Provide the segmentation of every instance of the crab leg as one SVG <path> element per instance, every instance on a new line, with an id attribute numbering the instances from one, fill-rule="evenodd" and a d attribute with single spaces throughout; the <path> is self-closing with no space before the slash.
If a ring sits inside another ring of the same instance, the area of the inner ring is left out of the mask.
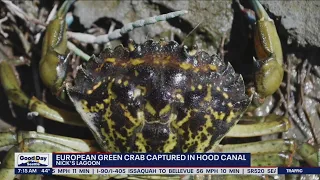
<path id="1" fill-rule="evenodd" d="M 274 153 L 287 152 L 296 152 L 311 166 L 318 166 L 318 152 L 316 148 L 307 143 L 300 142 L 296 140 L 291 140 L 277 139 L 275 140 L 263 141 L 259 142 L 247 143 L 239 144 L 217 145 L 219 146 L 213 148 L 213 151 L 230 152 L 249 152 L 255 154 L 259 154 L 262 156 L 269 156 L 270 152 Z M 265 162 L 270 162 L 266 160 L 265 160 Z M 277 165 L 272 165 L 275 166 Z"/>
<path id="2" fill-rule="evenodd" d="M 297 146 L 297 145 L 294 140 L 288 139 L 289 140 L 280 139 L 276 139 L 274 140 L 270 140 L 258 142 L 245 143 L 241 144 L 233 144 L 219 145 L 218 147 L 219 151 L 224 152 L 243 152 L 258 153 L 277 152 L 290 151 L 294 151 Z"/>
<path id="3" fill-rule="evenodd" d="M 307 143 L 302 143 L 298 141 L 290 139 L 274 139 L 276 140 L 272 140 L 257 142 L 238 144 L 219 145 L 216 150 L 222 152 L 247 152 L 255 154 L 266 154 L 270 153 L 291 152 L 296 152 L 311 166 L 317 166 L 318 159 L 317 155 L 317 151 L 316 148 Z"/>
<path id="4" fill-rule="evenodd" d="M 285 166 L 283 165 L 289 166 L 298 167 L 300 162 L 295 159 L 291 157 L 293 156 L 289 153 L 264 153 L 262 154 L 252 154 L 251 157 L 252 158 L 251 162 L 251 166 Z"/>
<path id="5" fill-rule="evenodd" d="M 255 154 L 259 154 L 259 160 L 265 156 L 270 156 L 270 152 L 274 153 L 287 152 L 297 152 L 309 165 L 313 166 L 317 166 L 318 162 L 317 151 L 314 147 L 306 143 L 290 140 L 286 140 L 281 139 L 277 140 L 272 140 L 259 142 L 238 144 L 223 145 L 219 145 L 213 148 L 213 151 L 232 152 L 249 152 Z M 290 128 L 290 124 L 287 118 L 280 116 L 274 115 L 270 115 L 265 117 L 263 122 L 258 122 L 251 124 L 238 124 L 227 133 L 225 137 L 250 137 L 266 135 L 275 133 L 286 132 Z M 274 154 L 273 160 L 268 162 L 268 158 L 262 162 L 269 163 L 278 162 L 274 160 L 283 156 Z"/>
<path id="6" fill-rule="evenodd" d="M 226 137 L 248 137 L 259 136 L 276 133 L 283 132 L 287 131 L 290 127 L 290 123 L 286 117 L 278 116 L 277 117 L 277 118 L 263 122 L 258 122 L 250 124 L 238 124 L 233 127 L 226 135 Z M 274 117 L 274 115 L 271 116 Z"/>
<path id="7" fill-rule="evenodd" d="M 237 144 L 220 145 L 212 149 L 214 151 L 225 152 L 240 152 L 245 153 L 243 152 L 251 153 L 251 165 L 254 166 L 299 166 L 299 162 L 292 157 L 292 156 L 298 147 L 295 141 L 291 140 L 282 140 L 273 140 L 258 142 Z M 316 161 L 316 159 L 312 159 L 311 161 Z M 308 155 L 304 154 L 306 156 Z"/>
<path id="8" fill-rule="evenodd" d="M 39 66 L 39 70 L 40 76 L 43 82 L 52 92 L 52 93 L 56 95 L 63 100 L 65 100 L 65 93 L 62 93 L 63 91 L 62 85 L 64 81 L 66 75 L 67 69 L 67 56 L 68 52 L 67 45 L 67 40 L 66 31 L 67 27 L 65 19 L 66 14 L 68 9 L 74 1 L 65 1 L 61 8 L 59 10 L 55 19 L 51 21 L 47 27 L 43 42 L 42 49 L 42 57 Z"/>
<path id="9" fill-rule="evenodd" d="M 318 155 L 318 150 L 314 147 L 307 143 L 302 143 L 298 145 L 299 149 L 298 147 L 297 151 L 302 158 L 310 165 L 316 167 L 318 166 L 318 160 L 319 162 Z"/>
<path id="10" fill-rule="evenodd" d="M 68 137 L 60 136 L 51 134 L 35 132 L 36 131 L 20 131 L 18 132 L 0 132 L 0 148 L 3 147 L 11 145 L 16 145 L 20 143 L 24 140 L 33 138 L 34 139 L 40 139 L 53 142 L 57 144 L 63 145 L 68 144 L 68 147 L 78 151 L 89 152 L 96 152 L 101 150 L 96 146 L 95 141 L 81 139 Z"/>
<path id="11" fill-rule="evenodd" d="M 274 140 L 251 143 L 218 146 L 224 152 L 234 152 L 236 151 L 241 152 L 262 153 L 269 154 L 269 152 L 279 152 L 290 151 L 292 152 L 297 151 L 300 156 L 311 166 L 317 166 L 318 162 L 317 151 L 314 147 L 306 143 L 302 143 L 297 141 L 293 142 L 292 140 L 279 140 Z M 264 122 L 257 122 L 253 124 L 238 124 L 227 133 L 225 137 L 250 137 L 266 135 L 275 133 L 286 132 L 290 128 L 290 124 L 287 118 L 280 116 L 272 115 L 268 115 L 271 117 L 265 117 Z"/>
<path id="12" fill-rule="evenodd" d="M 16 75 L 17 74 L 14 67 L 10 65 L 7 61 L 0 61 L 0 78 L 1 84 L 4 89 L 5 93 L 10 101 L 12 101 L 14 104 L 23 108 L 27 108 L 31 111 L 38 112 L 40 116 L 56 121 L 68 124 L 80 126 L 85 126 L 80 116 L 76 113 L 69 112 L 47 104 L 41 101 L 34 97 L 30 98 L 20 89 L 19 81 Z"/>
<path id="13" fill-rule="evenodd" d="M 254 102 L 258 103 L 258 104 L 262 103 L 264 98 L 271 95 L 279 88 L 283 78 L 284 70 L 282 66 L 283 64 L 283 58 L 281 44 L 274 22 L 268 15 L 258 0 L 250 0 L 250 2 L 256 15 L 255 31 L 254 36 L 254 42 L 256 50 L 256 55 L 259 60 L 255 60 L 256 67 L 255 78 L 255 89 L 250 93 L 254 93 Z"/>

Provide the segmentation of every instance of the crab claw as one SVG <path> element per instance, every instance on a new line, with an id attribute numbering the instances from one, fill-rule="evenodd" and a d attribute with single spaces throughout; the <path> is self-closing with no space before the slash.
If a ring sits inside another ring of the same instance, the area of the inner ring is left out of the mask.
<path id="1" fill-rule="evenodd" d="M 59 10 L 57 14 L 55 19 L 51 21 L 47 27 L 46 33 L 43 42 L 42 54 L 42 58 L 40 62 L 39 67 L 40 76 L 46 87 L 48 87 L 52 92 L 54 94 L 59 96 L 63 99 L 61 95 L 62 89 L 62 85 L 66 76 L 67 68 L 67 53 L 68 55 L 67 42 L 66 29 L 67 27 L 65 17 L 68 10 L 74 1 L 74 0 L 70 1 L 65 1 Z"/>
<path id="2" fill-rule="evenodd" d="M 257 60 L 255 60 L 256 67 L 255 78 L 255 84 L 256 98 L 263 99 L 268 96 L 273 94 L 279 87 L 282 81 L 284 72 L 283 66 L 283 58 L 281 44 L 274 22 L 268 15 L 258 0 L 251 0 L 250 2 L 256 15 L 255 32 L 254 36 L 254 40 L 256 51 Z"/>

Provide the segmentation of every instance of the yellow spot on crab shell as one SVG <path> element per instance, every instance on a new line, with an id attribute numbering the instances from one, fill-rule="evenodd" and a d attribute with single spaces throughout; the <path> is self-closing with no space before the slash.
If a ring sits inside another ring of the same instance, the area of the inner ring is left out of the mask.
<path id="1" fill-rule="evenodd" d="M 145 122 L 145 119 L 144 112 L 143 112 L 139 110 L 137 112 L 137 118 L 139 122 Z"/>
<path id="2" fill-rule="evenodd" d="M 144 63 L 144 60 L 143 60 L 139 58 L 135 59 L 132 59 L 130 60 L 132 65 L 135 65 L 133 66 L 138 65 Z"/>
<path id="3" fill-rule="evenodd" d="M 182 69 L 187 70 L 192 67 L 192 65 L 188 63 L 182 63 L 179 65 Z"/>
<path id="4" fill-rule="evenodd" d="M 127 64 L 125 63 L 121 63 L 121 66 L 126 67 Z"/>
<path id="5" fill-rule="evenodd" d="M 87 104 L 88 106 L 88 102 L 86 100 L 82 100 L 80 101 L 82 106 L 82 107 L 85 113 L 86 112 L 87 113 L 91 111 L 89 110 Z"/>
<path id="6" fill-rule="evenodd" d="M 191 112 L 194 110 L 188 110 L 187 115 L 181 120 L 179 122 L 173 121 L 172 124 L 175 129 L 178 129 L 179 133 L 183 133 L 184 130 L 180 128 L 184 123 L 188 122 L 188 121 L 191 116 Z"/>
<path id="7" fill-rule="evenodd" d="M 117 59 L 113 58 L 107 58 L 106 57 L 105 62 L 114 63 L 115 63 L 115 60 Z"/>
<path id="8" fill-rule="evenodd" d="M 236 115 L 232 110 L 226 120 L 229 124 L 233 118 L 234 119 L 236 116 Z"/>
<path id="9" fill-rule="evenodd" d="M 160 64 L 160 60 L 157 58 L 155 58 L 153 62 L 155 62 L 153 63 L 159 65 Z"/>
<path id="10" fill-rule="evenodd" d="M 172 151 L 176 145 L 177 143 L 176 139 L 177 139 L 176 135 L 172 133 L 170 133 L 168 138 L 163 148 L 163 152 L 165 153 L 169 153 L 172 152 Z"/>
<path id="11" fill-rule="evenodd" d="M 143 133 L 137 133 L 136 135 L 136 139 L 135 144 L 138 148 L 138 151 L 145 152 L 147 151 L 145 147 L 147 146 L 147 143 L 145 139 L 142 134 Z"/>
<path id="12" fill-rule="evenodd" d="M 124 112 L 124 116 L 127 117 L 127 118 L 130 122 L 136 126 L 139 124 L 138 120 L 134 118 L 128 110 L 128 109 L 125 105 L 120 103 L 120 106 Z"/>
<path id="13" fill-rule="evenodd" d="M 177 99 L 182 103 L 184 103 L 184 97 L 180 94 L 178 93 L 176 96 Z"/>
<path id="14" fill-rule="evenodd" d="M 145 108 L 148 112 L 154 116 L 156 113 L 156 111 L 148 101 L 145 106 Z"/>
<path id="15" fill-rule="evenodd" d="M 99 110 L 103 110 L 104 108 L 104 104 L 102 102 L 101 104 L 97 103 L 96 106 Z"/>
<path id="16" fill-rule="evenodd" d="M 207 110 L 208 111 L 209 111 L 212 116 L 217 120 L 223 120 L 226 115 L 224 112 L 219 112 L 215 111 L 212 107 L 208 107 Z"/>
<path id="17" fill-rule="evenodd" d="M 225 113 L 221 112 L 220 113 L 216 111 L 213 111 L 212 115 L 213 115 L 216 120 L 223 120 L 224 116 L 225 118 Z"/>
<path id="18" fill-rule="evenodd" d="M 199 72 L 200 69 L 198 68 L 196 68 L 192 71 L 197 72 Z"/>
<path id="19" fill-rule="evenodd" d="M 198 50 L 194 49 L 190 51 L 187 53 L 191 56 L 193 56 L 198 52 L 196 51 Z"/>
<path id="20" fill-rule="evenodd" d="M 211 90 L 212 86 L 210 83 L 207 87 L 207 94 L 205 98 L 204 99 L 204 100 L 209 102 L 210 101 L 212 100 Z"/>
<path id="21" fill-rule="evenodd" d="M 93 92 L 93 90 L 89 89 L 91 90 L 87 90 L 87 94 L 92 94 Z"/>
<path id="22" fill-rule="evenodd" d="M 227 93 L 223 92 L 223 95 L 225 99 L 228 99 L 229 97 Z"/>
<path id="23" fill-rule="evenodd" d="M 123 84 L 125 85 L 123 86 L 128 86 L 128 82 L 129 83 L 127 79 L 126 82 L 125 80 Z"/>
<path id="24" fill-rule="evenodd" d="M 165 58 L 162 62 L 163 65 L 165 65 L 169 63 L 171 58 L 171 56 L 169 56 L 165 57 Z"/>
<path id="25" fill-rule="evenodd" d="M 177 118 L 177 114 L 175 114 L 171 113 L 169 117 L 169 121 L 167 122 L 172 122 L 176 120 Z"/>
<path id="26" fill-rule="evenodd" d="M 221 113 L 219 116 L 219 119 L 222 120 L 223 120 L 226 114 L 222 112 Z"/>
<path id="27" fill-rule="evenodd" d="M 208 64 L 210 65 L 208 65 L 210 70 L 215 71 L 217 70 L 217 67 L 214 65 Z"/>
<path id="28" fill-rule="evenodd" d="M 229 108 L 233 107 L 232 103 L 230 101 L 227 105 L 229 106 L 227 107 L 231 107 Z"/>
<path id="29" fill-rule="evenodd" d="M 95 90 L 102 84 L 100 80 L 96 85 L 93 86 L 93 89 L 87 90 L 87 93 L 88 95 L 93 93 L 94 89 Z"/>
<path id="30" fill-rule="evenodd" d="M 81 100 L 81 103 L 85 105 L 87 105 L 89 103 L 85 100 Z"/>
<path id="31" fill-rule="evenodd" d="M 182 89 L 175 89 L 174 92 L 177 93 L 181 93 L 182 91 Z"/>
<path id="32" fill-rule="evenodd" d="M 97 89 L 97 88 L 102 84 L 100 80 L 96 85 L 93 86 L 93 90 Z"/>
<path id="33" fill-rule="evenodd" d="M 107 104 L 111 103 L 110 102 L 110 99 L 104 99 L 103 102 Z"/>
<path id="34" fill-rule="evenodd" d="M 134 51 L 135 49 L 134 45 L 131 43 L 129 43 L 128 46 L 130 52 Z"/>
<path id="35" fill-rule="evenodd" d="M 165 114 L 170 111 L 171 108 L 169 104 L 164 107 L 164 108 L 160 110 L 159 114 L 160 116 L 164 114 Z"/>
<path id="36" fill-rule="evenodd" d="M 200 90 L 202 89 L 202 85 L 199 84 L 198 87 L 199 91 Z"/>

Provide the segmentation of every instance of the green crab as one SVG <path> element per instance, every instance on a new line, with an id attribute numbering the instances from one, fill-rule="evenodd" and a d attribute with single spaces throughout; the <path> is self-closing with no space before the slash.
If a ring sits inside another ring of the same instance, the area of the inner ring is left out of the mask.
<path id="1" fill-rule="evenodd" d="M 104 50 L 98 57 L 92 56 L 89 62 L 79 65 L 75 81 L 66 81 L 68 57 L 65 16 L 70 3 L 67 1 L 57 14 L 57 18 L 48 25 L 43 44 L 39 72 L 43 82 L 61 101 L 67 101 L 75 107 L 76 112 L 69 112 L 47 104 L 34 97 L 30 98 L 21 91 L 14 69 L 7 61 L 0 61 L 0 74 L 2 86 L 9 99 L 15 104 L 38 113 L 46 118 L 69 124 L 88 127 L 95 137 L 95 141 L 85 140 L 35 132 L 4 132 L 0 134 L 0 147 L 14 145 L 9 151 L 1 166 L 0 179 L 14 179 L 14 152 L 156 152 L 252 152 L 252 166 L 299 166 L 299 162 L 292 157 L 296 150 L 312 167 L 317 165 L 316 151 L 312 146 L 302 143 L 298 145 L 294 140 L 283 140 L 283 139 L 233 145 L 218 145 L 224 137 L 250 137 L 287 131 L 290 127 L 288 118 L 274 115 L 267 116 L 263 121 L 246 124 L 237 124 L 252 101 L 259 104 L 267 97 L 273 94 L 279 87 L 284 74 L 281 44 L 274 23 L 257 0 L 251 2 L 257 17 L 254 37 L 257 57 L 254 87 L 245 87 L 242 76 L 236 73 L 231 65 L 223 61 L 216 55 L 211 56 L 202 51 L 189 50 L 172 41 L 168 42 L 161 40 L 157 42 L 150 40 L 142 44 L 130 42 L 127 49 L 120 45 L 113 50 L 109 49 Z M 101 179 L 118 178 L 141 179 L 168 179 L 168 176 L 95 175 L 66 175 L 69 177 L 81 179 Z M 25 178 L 35 179 L 40 177 L 31 175 Z M 181 179 L 181 176 L 173 176 L 169 178 Z M 189 178 L 202 179 L 202 175 Z"/>

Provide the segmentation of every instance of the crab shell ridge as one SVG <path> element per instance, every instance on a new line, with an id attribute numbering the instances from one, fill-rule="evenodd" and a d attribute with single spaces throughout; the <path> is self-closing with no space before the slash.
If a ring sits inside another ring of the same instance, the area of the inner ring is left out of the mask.
<path id="1" fill-rule="evenodd" d="M 237 74 L 229 63 L 226 64 L 215 55 L 211 56 L 202 51 L 194 53 L 189 52 L 174 41 L 167 42 L 163 41 L 157 42 L 150 40 L 142 44 L 129 44 L 129 50 L 120 45 L 113 50 L 106 49 L 97 57 L 92 57 L 88 63 L 81 65 L 73 84 L 67 84 L 68 93 L 77 110 L 92 132 L 103 150 L 109 152 L 206 152 L 228 132 L 237 122 L 250 103 L 250 99 L 245 93 L 245 87 L 241 75 Z"/>

